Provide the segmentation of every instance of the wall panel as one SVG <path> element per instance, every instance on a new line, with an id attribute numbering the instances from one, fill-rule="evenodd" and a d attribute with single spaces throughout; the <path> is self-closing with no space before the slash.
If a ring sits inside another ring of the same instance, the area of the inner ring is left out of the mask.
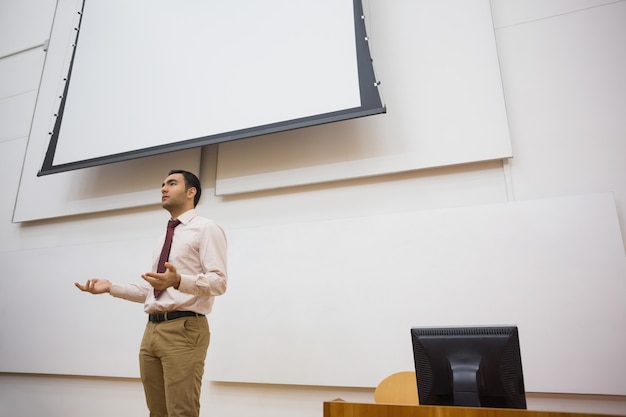
<path id="1" fill-rule="evenodd" d="M 27 0 L 11 1 L 5 0 L 0 3 L 0 57 L 15 53 L 44 44 L 45 40 L 49 39 L 50 30 L 57 0 Z"/>
<path id="2" fill-rule="evenodd" d="M 231 274 L 230 293 L 218 302 L 212 320 L 213 338 L 208 362 L 210 378 L 219 381 L 315 385 L 374 386 L 389 373 L 414 368 L 409 330 L 412 326 L 500 324 L 517 324 L 520 329 L 526 389 L 531 392 L 626 394 L 625 360 L 626 342 L 622 330 L 626 325 L 626 307 L 622 301 L 626 290 L 626 262 L 612 195 L 600 194 L 443 210 L 401 213 L 333 221 L 278 225 L 229 231 Z"/>
<path id="3" fill-rule="evenodd" d="M 433 167 L 507 158 L 512 156 L 489 1 L 483 0 L 472 1 L 418 2 L 407 0 L 369 0 L 364 6 L 374 64 L 387 108 L 386 114 L 228 143 L 219 144 L 217 192 L 222 195 L 361 177 Z"/>

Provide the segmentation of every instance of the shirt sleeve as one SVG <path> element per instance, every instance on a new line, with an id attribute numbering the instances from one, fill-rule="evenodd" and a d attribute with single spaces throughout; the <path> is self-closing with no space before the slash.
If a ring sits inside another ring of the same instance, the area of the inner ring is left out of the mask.
<path id="1" fill-rule="evenodd" d="M 110 290 L 110 295 L 117 298 L 121 298 L 127 300 L 135 302 L 144 302 L 146 298 L 151 287 L 149 285 L 129 284 L 120 284 L 112 283 Z"/>
<path id="2" fill-rule="evenodd" d="M 198 296 L 216 296 L 221 295 L 226 291 L 227 285 L 227 241 L 224 231 L 215 223 L 209 222 L 202 229 L 199 240 L 198 251 L 200 266 L 202 272 L 194 275 L 181 273 L 181 281 L 178 290 L 182 292 Z"/>

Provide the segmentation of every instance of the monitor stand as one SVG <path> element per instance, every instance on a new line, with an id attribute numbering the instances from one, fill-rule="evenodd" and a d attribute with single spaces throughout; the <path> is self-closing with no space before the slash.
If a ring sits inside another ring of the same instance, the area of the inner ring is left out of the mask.
<path id="1" fill-rule="evenodd" d="M 479 364 L 470 362 L 470 363 L 465 362 L 463 363 L 451 363 L 453 386 L 453 402 L 455 406 L 476 407 L 480 407 L 479 386 Z"/>

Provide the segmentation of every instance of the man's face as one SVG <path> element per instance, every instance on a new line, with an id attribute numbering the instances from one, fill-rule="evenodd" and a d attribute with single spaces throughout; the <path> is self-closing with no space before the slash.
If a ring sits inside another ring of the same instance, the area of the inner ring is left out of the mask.
<path id="1" fill-rule="evenodd" d="M 177 173 L 168 176 L 164 181 L 161 188 L 162 200 L 162 207 L 170 211 L 183 208 L 189 203 L 189 198 L 193 198 L 192 190 L 186 190 L 184 178 L 182 174 Z"/>

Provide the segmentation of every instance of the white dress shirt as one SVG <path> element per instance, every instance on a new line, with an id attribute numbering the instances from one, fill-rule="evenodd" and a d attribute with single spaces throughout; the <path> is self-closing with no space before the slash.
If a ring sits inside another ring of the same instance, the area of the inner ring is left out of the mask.
<path id="1" fill-rule="evenodd" d="M 225 234 L 219 225 L 213 221 L 197 215 L 196 210 L 192 209 L 177 217 L 182 222 L 174 230 L 172 245 L 168 262 L 174 266 L 182 278 L 178 290 L 170 286 L 156 298 L 153 293 L 153 289 L 146 281 L 139 284 L 112 284 L 109 292 L 112 296 L 138 302 L 144 302 L 144 312 L 149 313 L 176 311 L 191 311 L 202 314 L 210 314 L 214 301 L 214 297 L 223 294 L 227 287 L 227 242 Z M 154 249 L 154 259 L 151 271 L 156 271 L 160 253 L 164 242 L 166 225 L 164 224 L 164 232 Z"/>

